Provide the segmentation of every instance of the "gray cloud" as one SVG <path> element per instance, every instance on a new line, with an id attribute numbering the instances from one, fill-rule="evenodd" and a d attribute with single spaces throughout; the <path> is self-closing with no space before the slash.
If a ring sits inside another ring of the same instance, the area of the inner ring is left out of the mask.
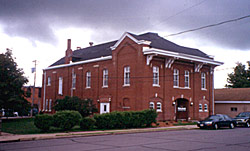
<path id="1" fill-rule="evenodd" d="M 88 0 L 24 0 L 0 0 L 0 24 L 4 26 L 4 32 L 12 36 L 18 36 L 25 37 L 34 42 L 35 40 L 56 44 L 57 41 L 52 29 L 54 27 L 58 27 L 62 28 L 67 27 L 89 28 L 97 32 L 93 37 L 100 41 L 106 41 L 108 38 L 113 39 L 119 37 L 124 31 L 128 31 L 136 33 L 140 33 L 149 31 L 173 33 L 202 26 L 250 14 L 250 0 L 219 0 L 196 0 L 192 1 L 188 0 L 181 0 L 177 1 L 167 0 L 156 1 L 146 0 L 131 1 L 127 0 L 104 0 L 100 1 Z M 235 48 L 249 51 L 250 45 L 249 41 L 250 37 L 250 18 L 244 20 L 223 25 L 186 34 L 178 35 L 186 38 L 188 37 L 205 41 L 210 44 L 219 45 L 220 47 Z M 187 9 L 195 4 L 200 5 Z"/>

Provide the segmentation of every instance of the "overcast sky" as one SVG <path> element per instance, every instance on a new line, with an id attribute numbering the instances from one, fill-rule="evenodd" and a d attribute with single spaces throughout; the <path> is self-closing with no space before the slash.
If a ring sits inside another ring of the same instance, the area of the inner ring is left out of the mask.
<path id="1" fill-rule="evenodd" d="M 159 0 L 155 1 L 149 0 L 66 0 L 0 0 L 0 53 L 5 52 L 6 48 L 12 49 L 19 67 L 24 69 L 25 75 L 30 79 L 28 85 L 33 84 L 33 74 L 31 74 L 31 69 L 34 65 L 33 60 L 38 60 L 37 85 L 41 87 L 42 81 L 42 70 L 64 56 L 66 48 L 67 39 L 72 39 L 72 48 L 81 47 L 86 47 L 91 40 L 96 44 L 119 39 L 123 33 L 127 31 L 135 34 L 139 34 L 147 32 L 156 32 L 167 39 L 180 45 L 199 49 L 209 55 L 215 55 L 215 60 L 224 62 L 224 65 L 216 68 L 215 77 L 215 88 L 222 88 L 226 83 L 227 74 L 233 72 L 232 67 L 236 66 L 235 62 L 242 62 L 244 65 L 250 58 L 250 17 L 218 26 L 196 31 L 169 37 L 167 35 L 216 23 L 250 15 L 250 0 L 244 0 Z"/>

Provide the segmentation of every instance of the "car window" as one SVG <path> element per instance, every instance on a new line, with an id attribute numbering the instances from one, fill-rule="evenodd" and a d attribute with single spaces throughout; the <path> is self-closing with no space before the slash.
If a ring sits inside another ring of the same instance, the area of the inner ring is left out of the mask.
<path id="1" fill-rule="evenodd" d="M 225 115 L 224 114 L 224 118 L 227 120 L 231 120 L 231 118 L 229 116 Z"/>

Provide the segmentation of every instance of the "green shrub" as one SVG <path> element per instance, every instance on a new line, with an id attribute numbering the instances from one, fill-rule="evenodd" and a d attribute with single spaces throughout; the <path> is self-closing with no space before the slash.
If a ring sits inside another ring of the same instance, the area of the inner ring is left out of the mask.
<path id="1" fill-rule="evenodd" d="M 53 123 L 53 117 L 51 115 L 45 114 L 41 114 L 43 115 L 36 115 L 34 120 L 34 124 L 37 128 L 42 130 L 43 131 L 49 131 L 49 130 Z"/>
<path id="2" fill-rule="evenodd" d="M 96 127 L 99 129 L 106 129 L 125 128 L 136 128 L 147 127 L 151 126 L 152 123 L 156 123 L 157 114 L 155 110 L 144 110 L 142 111 L 134 111 L 118 112 L 114 112 L 98 115 L 94 115 L 94 119 L 96 120 Z"/>
<path id="3" fill-rule="evenodd" d="M 94 118 L 86 117 L 84 119 L 83 117 L 81 121 L 80 122 L 80 128 L 84 130 L 91 129 L 93 129 L 95 125 L 96 121 Z"/>
<path id="4" fill-rule="evenodd" d="M 63 111 L 60 111 L 56 112 L 53 116 L 54 121 L 53 125 L 56 127 L 61 128 L 63 130 L 68 130 L 72 129 L 75 125 L 78 125 L 82 117 L 81 116 L 79 112 L 77 111 L 72 111 L 67 110 Z"/>

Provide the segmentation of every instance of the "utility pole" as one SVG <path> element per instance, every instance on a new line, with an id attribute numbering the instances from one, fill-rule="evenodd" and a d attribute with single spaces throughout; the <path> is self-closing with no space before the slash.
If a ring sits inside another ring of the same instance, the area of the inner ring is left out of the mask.
<path id="1" fill-rule="evenodd" d="M 34 73 L 34 83 L 33 88 L 32 99 L 31 112 L 31 118 L 33 115 L 33 111 L 34 103 L 35 89 L 36 75 L 36 70 L 37 60 L 32 61 L 35 63 L 35 67 L 32 69 L 32 73 Z"/>

